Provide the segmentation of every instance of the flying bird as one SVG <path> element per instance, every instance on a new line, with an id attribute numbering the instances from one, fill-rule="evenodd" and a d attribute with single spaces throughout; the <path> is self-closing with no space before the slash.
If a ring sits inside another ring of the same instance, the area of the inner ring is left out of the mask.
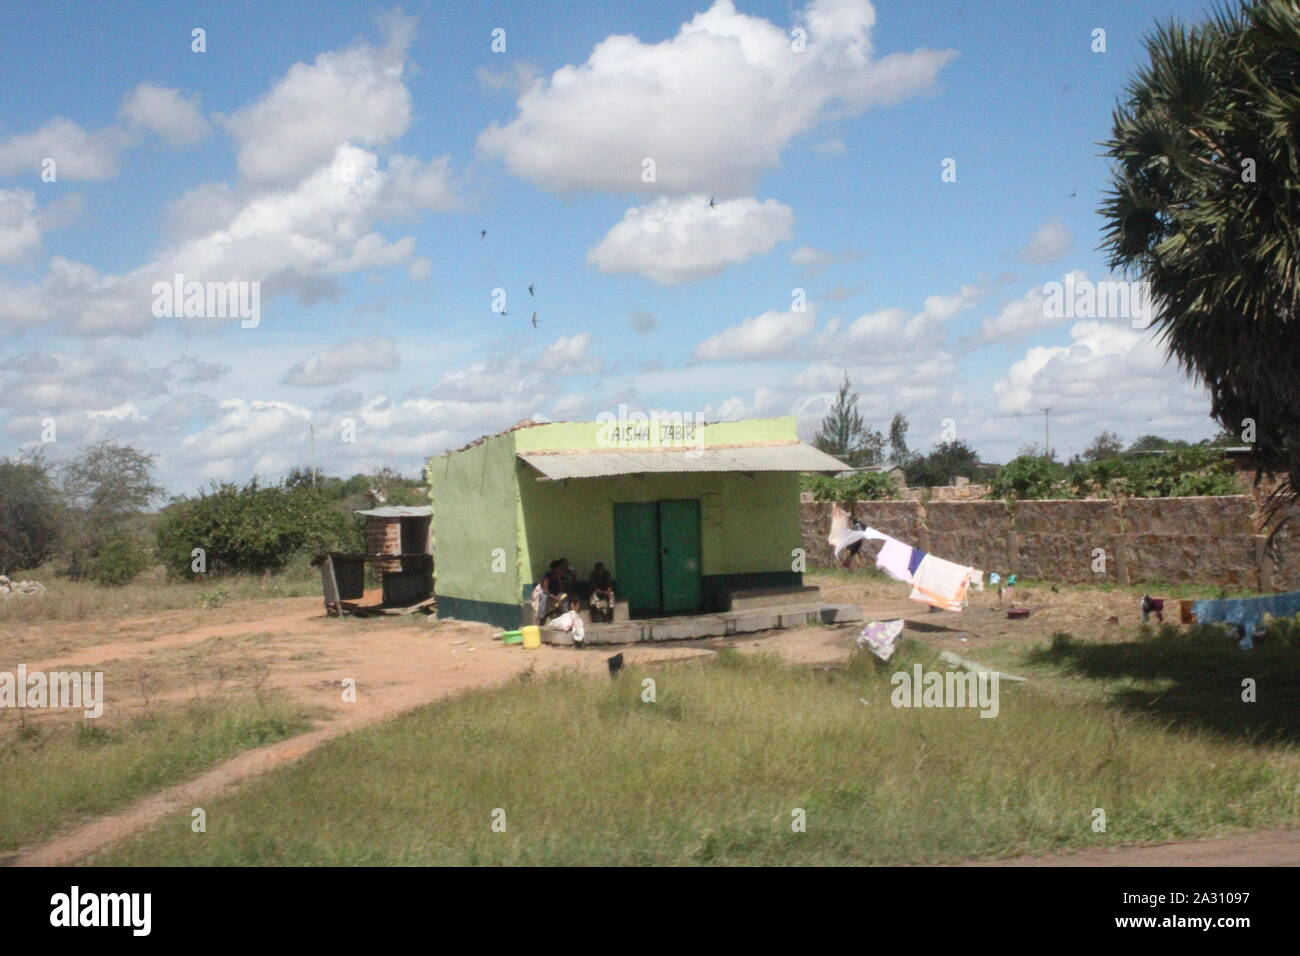
<path id="1" fill-rule="evenodd" d="M 535 310 L 532 315 L 531 322 L 533 327 L 536 328 L 538 327 L 538 314 Z"/>
<path id="2" fill-rule="evenodd" d="M 1072 191 L 1070 195 L 1070 198 L 1074 198 L 1077 194 L 1077 189 L 1073 191 Z"/>
<path id="3" fill-rule="evenodd" d="M 486 230 L 480 230 L 480 238 L 482 239 L 486 237 Z"/>
<path id="4" fill-rule="evenodd" d="M 710 208 L 715 208 L 717 204 L 716 197 L 711 197 L 709 204 Z"/>
<path id="5" fill-rule="evenodd" d="M 530 284 L 527 288 L 530 296 L 534 296 L 534 285 L 530 283 Z"/>

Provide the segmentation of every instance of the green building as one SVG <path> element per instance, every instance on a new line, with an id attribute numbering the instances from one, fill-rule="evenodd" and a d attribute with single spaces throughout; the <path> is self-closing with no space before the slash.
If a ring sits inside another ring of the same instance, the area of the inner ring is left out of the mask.
<path id="1" fill-rule="evenodd" d="M 438 615 L 514 628 L 530 620 L 530 593 L 554 559 L 564 557 L 583 580 L 598 561 L 609 569 L 633 619 L 727 610 L 734 590 L 801 585 L 795 551 L 801 547 L 799 472 L 842 472 L 844 464 L 798 440 L 793 417 L 707 424 L 635 415 L 595 422 L 527 423 L 428 460 L 426 471 L 432 505 L 435 572 Z"/>

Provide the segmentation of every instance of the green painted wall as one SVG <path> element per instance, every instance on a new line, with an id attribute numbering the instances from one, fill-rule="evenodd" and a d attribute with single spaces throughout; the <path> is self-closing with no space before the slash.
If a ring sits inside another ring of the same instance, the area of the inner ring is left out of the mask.
<path id="1" fill-rule="evenodd" d="M 585 577 L 596 561 L 603 561 L 617 579 L 614 557 L 613 504 L 619 501 L 649 501 L 678 498 L 701 499 L 701 544 L 702 574 L 713 575 L 768 571 L 791 571 L 791 550 L 802 546 L 797 474 L 666 474 L 539 482 L 533 469 L 519 463 L 522 517 L 521 553 L 526 563 L 522 580 L 535 582 L 553 559 L 566 556 L 580 577 Z"/>
<path id="2" fill-rule="evenodd" d="M 436 594 L 471 601 L 518 605 L 520 590 L 518 550 L 519 503 L 512 432 L 489 439 L 467 451 L 430 458 L 425 469 L 432 503 Z M 504 549 L 504 571 L 493 571 L 493 549 Z"/>

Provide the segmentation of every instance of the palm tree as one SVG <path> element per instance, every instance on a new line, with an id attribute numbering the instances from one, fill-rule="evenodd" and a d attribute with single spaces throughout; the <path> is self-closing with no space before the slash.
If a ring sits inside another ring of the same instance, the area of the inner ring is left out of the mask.
<path id="1" fill-rule="evenodd" d="M 1145 42 L 1150 61 L 1132 80 L 1114 112 L 1112 138 L 1103 144 L 1112 162 L 1113 186 L 1101 208 L 1107 223 L 1104 245 L 1112 267 L 1146 281 L 1158 312 L 1152 324 L 1173 357 L 1210 390 L 1212 415 L 1222 427 L 1239 436 L 1253 419 L 1259 474 L 1276 473 L 1286 479 L 1269 500 L 1269 520 L 1275 534 L 1300 489 L 1300 239 L 1300 12 L 1290 0 L 1261 0 L 1215 13 L 1204 24 L 1189 26 L 1174 22 L 1158 26 Z"/>

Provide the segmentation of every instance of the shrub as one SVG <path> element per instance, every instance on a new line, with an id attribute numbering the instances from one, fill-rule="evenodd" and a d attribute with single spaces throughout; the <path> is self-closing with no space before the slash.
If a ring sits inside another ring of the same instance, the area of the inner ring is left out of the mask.
<path id="1" fill-rule="evenodd" d="M 231 483 L 214 483 L 210 489 L 192 498 L 181 497 L 163 510 L 157 530 L 159 557 L 170 572 L 194 577 L 193 550 L 200 547 L 204 552 L 207 573 L 269 572 L 282 570 L 294 554 L 304 551 L 316 554 L 345 547 L 360 550 L 357 526 L 346 514 L 330 505 L 324 494 L 308 485 L 291 488 L 281 485 L 262 486 L 254 479 L 242 487 Z"/>
<path id="2" fill-rule="evenodd" d="M 1026 455 L 1015 458 L 1002 468 L 990 483 L 990 496 L 997 498 L 1035 499 L 1056 497 L 1058 484 L 1065 478 L 1065 470 L 1060 464 L 1045 456 Z"/>
<path id="3" fill-rule="evenodd" d="M 151 564 L 151 555 L 140 540 L 126 532 L 116 530 L 104 539 L 87 559 L 84 575 L 102 586 L 113 587 L 128 584 Z"/>
<path id="4" fill-rule="evenodd" d="M 27 461 L 0 459 L 0 573 L 8 574 L 12 571 L 37 567 L 50 558 L 56 548 L 60 523 L 60 506 L 58 496 L 47 465 L 39 457 Z"/>
<path id="5" fill-rule="evenodd" d="M 857 472 L 847 476 L 836 477 L 814 474 L 804 474 L 801 478 L 801 490 L 812 492 L 816 501 L 847 501 L 887 499 L 893 497 L 897 491 L 895 480 L 887 474 L 875 472 Z"/>

